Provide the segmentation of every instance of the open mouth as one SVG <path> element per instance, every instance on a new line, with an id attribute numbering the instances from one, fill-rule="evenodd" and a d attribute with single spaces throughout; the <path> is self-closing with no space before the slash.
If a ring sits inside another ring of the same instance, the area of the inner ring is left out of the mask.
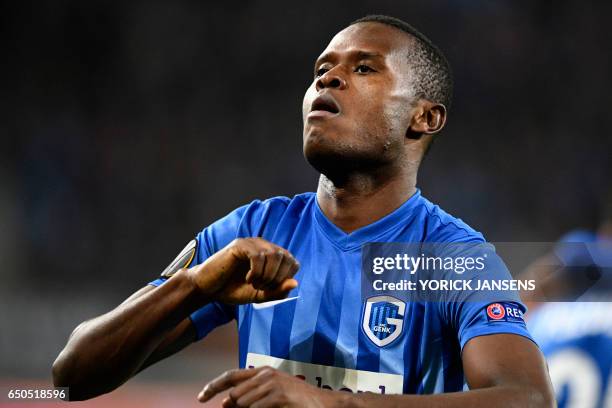
<path id="1" fill-rule="evenodd" d="M 327 95 L 321 95 L 315 99 L 312 104 L 311 109 L 311 113 L 317 111 L 322 112 L 326 112 L 332 114 L 338 114 L 340 111 L 339 107 L 337 103 L 331 96 Z"/>

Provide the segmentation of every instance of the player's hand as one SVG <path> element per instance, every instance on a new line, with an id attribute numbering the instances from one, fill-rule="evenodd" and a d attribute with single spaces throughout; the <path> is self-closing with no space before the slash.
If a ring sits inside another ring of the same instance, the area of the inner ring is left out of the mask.
<path id="1" fill-rule="evenodd" d="M 232 370 L 227 371 L 204 386 L 198 397 L 199 402 L 206 402 L 219 393 L 231 388 L 229 394 L 222 402 L 223 408 L 246 407 L 271 408 L 275 407 L 318 408 L 336 406 L 339 398 L 339 392 L 319 389 L 294 376 L 266 366 L 254 369 Z"/>
<path id="2" fill-rule="evenodd" d="M 285 298 L 291 290 L 297 287 L 297 282 L 293 277 L 299 268 L 299 262 L 286 250 L 261 238 L 241 238 L 234 241 L 201 264 L 191 268 L 188 272 L 192 280 L 203 295 L 210 299 L 229 304 L 239 304 L 263 302 Z"/>

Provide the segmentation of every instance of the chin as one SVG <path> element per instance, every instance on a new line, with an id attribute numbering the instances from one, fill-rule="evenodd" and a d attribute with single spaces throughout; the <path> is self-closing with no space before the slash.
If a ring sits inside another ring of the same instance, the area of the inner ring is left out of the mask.
<path id="1" fill-rule="evenodd" d="M 346 141 L 343 140 L 337 135 L 332 132 L 324 132 L 320 129 L 311 129 L 307 135 L 304 135 L 304 141 L 303 150 L 305 158 L 312 164 L 321 160 L 325 161 L 332 158 L 349 154 L 346 148 Z"/>
<path id="2" fill-rule="evenodd" d="M 355 171 L 371 171 L 373 165 L 375 168 L 379 165 L 380 157 L 373 157 L 366 152 L 355 149 L 354 145 L 343 143 L 337 141 L 330 138 L 326 138 L 321 135 L 310 135 L 305 141 L 303 150 L 305 158 L 310 165 L 316 170 L 334 182 L 337 186 L 342 185 L 349 175 L 354 174 Z"/>
<path id="3" fill-rule="evenodd" d="M 303 149 L 304 157 L 311 166 L 320 173 L 324 174 L 329 177 L 333 173 L 337 173 L 342 166 L 340 163 L 346 160 L 346 153 L 340 147 L 340 150 L 338 144 L 331 141 L 323 135 L 319 134 L 314 135 L 310 134 L 305 140 Z"/>

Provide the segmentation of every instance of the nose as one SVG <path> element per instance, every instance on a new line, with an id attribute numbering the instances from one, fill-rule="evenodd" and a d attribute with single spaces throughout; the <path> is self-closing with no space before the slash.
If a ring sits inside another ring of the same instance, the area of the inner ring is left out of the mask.
<path id="1" fill-rule="evenodd" d="M 331 69 L 318 78 L 315 84 L 317 91 L 319 91 L 325 88 L 344 89 L 347 87 L 347 83 L 345 79 L 340 76 L 338 70 L 334 69 Z"/>

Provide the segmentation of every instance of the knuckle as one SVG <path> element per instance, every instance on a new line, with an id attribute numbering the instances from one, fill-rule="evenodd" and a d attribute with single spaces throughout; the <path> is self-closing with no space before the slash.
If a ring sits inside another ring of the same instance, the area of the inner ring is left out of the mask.
<path id="1" fill-rule="evenodd" d="M 247 246 L 246 239 L 244 238 L 236 238 L 232 241 L 231 241 L 229 245 L 227 245 L 227 248 L 237 250 L 244 250 Z"/>
<path id="2" fill-rule="evenodd" d="M 222 378 L 223 381 L 231 381 L 237 372 L 237 370 L 233 369 L 232 370 L 228 370 L 223 373 Z"/>
<path id="3" fill-rule="evenodd" d="M 292 265 L 289 272 L 289 277 L 293 277 L 297 272 L 299 269 L 299 267 L 294 265 Z"/>
<path id="4" fill-rule="evenodd" d="M 229 244 L 233 246 L 238 246 L 244 243 L 245 242 L 245 238 L 236 238 Z"/>
<path id="5" fill-rule="evenodd" d="M 229 395 L 230 399 L 234 402 L 236 402 L 240 396 L 237 393 L 235 388 L 231 390 L 228 395 Z"/>
<path id="6" fill-rule="evenodd" d="M 276 371 L 272 367 L 268 366 L 263 366 L 260 373 L 262 376 L 270 377 L 268 376 L 273 376 Z"/>
<path id="7" fill-rule="evenodd" d="M 256 238 L 252 238 L 254 243 L 260 248 L 265 248 L 269 246 L 268 242 L 265 240 L 259 237 L 254 237 Z"/>
<path id="8" fill-rule="evenodd" d="M 254 272 L 258 271 L 261 267 L 263 263 L 263 259 L 258 252 L 250 255 L 249 258 L 253 263 L 254 268 L 253 272 Z"/>

